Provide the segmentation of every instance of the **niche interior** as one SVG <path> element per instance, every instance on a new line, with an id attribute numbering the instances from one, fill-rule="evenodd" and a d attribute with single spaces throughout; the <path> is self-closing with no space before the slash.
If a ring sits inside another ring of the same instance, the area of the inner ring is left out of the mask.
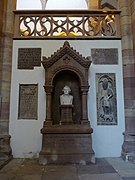
<path id="1" fill-rule="evenodd" d="M 61 120 L 60 113 L 61 115 L 60 108 L 60 98 L 59 98 L 62 93 L 62 90 L 65 85 L 69 86 L 71 89 L 71 94 L 72 94 L 74 98 L 73 99 L 74 108 L 73 109 L 73 124 L 80 124 L 81 122 L 81 115 L 82 117 L 81 110 L 81 100 L 80 85 L 79 79 L 77 75 L 73 71 L 69 70 L 64 70 L 60 72 L 55 76 L 55 77 L 53 81 L 53 85 L 54 89 L 52 95 L 52 116 L 53 124 L 60 124 L 60 118 Z"/>
<path id="2" fill-rule="evenodd" d="M 68 41 L 65 41 L 64 45 L 56 52 L 48 58 L 44 57 L 42 63 L 45 70 L 45 83 L 44 87 L 46 95 L 46 118 L 44 122 L 43 128 L 41 129 L 42 137 L 42 148 L 39 157 L 39 161 L 41 164 L 48 163 L 46 164 L 54 163 L 52 164 L 75 163 L 80 163 L 80 161 L 84 161 L 87 163 L 94 163 L 95 161 L 94 150 L 93 152 L 92 145 L 91 134 L 93 130 L 90 125 L 90 121 L 88 120 L 87 103 L 87 96 L 89 88 L 88 79 L 88 72 L 91 62 L 91 58 L 89 57 L 86 58 L 81 55 L 69 45 Z M 65 85 L 70 87 L 73 98 L 73 106 L 67 105 L 60 106 L 60 95 L 63 93 L 62 90 Z M 62 123 L 61 118 L 66 118 L 66 123 Z M 70 121 L 67 120 L 70 119 Z"/>

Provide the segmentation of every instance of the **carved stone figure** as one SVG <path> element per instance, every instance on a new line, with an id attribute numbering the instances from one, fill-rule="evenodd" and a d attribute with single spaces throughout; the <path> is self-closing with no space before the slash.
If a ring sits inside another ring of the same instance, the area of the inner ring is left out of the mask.
<path id="1" fill-rule="evenodd" d="M 113 93 L 112 89 L 108 86 L 108 81 L 105 77 L 102 83 L 103 91 L 102 90 L 102 95 L 100 100 L 101 106 L 103 109 L 103 113 L 104 117 L 108 116 L 110 116 L 112 113 L 112 101 Z M 108 118 L 110 117 L 106 117 Z"/>
<path id="2" fill-rule="evenodd" d="M 116 91 L 115 74 L 113 73 L 98 73 L 96 74 L 97 88 L 97 124 L 100 125 L 116 125 L 117 123 L 117 114 Z"/>
<path id="3" fill-rule="evenodd" d="M 69 94 L 71 91 L 70 87 L 66 85 L 66 87 L 65 85 L 63 89 L 64 95 L 63 93 L 60 97 L 60 104 L 63 105 L 72 105 L 73 100 L 73 96 Z"/>
<path id="4" fill-rule="evenodd" d="M 113 96 L 113 92 L 110 82 L 109 84 L 109 79 L 105 78 L 103 78 L 101 82 L 102 82 L 102 89 L 100 93 L 101 93 L 100 96 L 100 102 L 99 100 L 100 108 L 100 117 L 103 121 L 108 122 L 106 121 L 112 122 L 113 120 L 113 98 L 112 100 Z"/>

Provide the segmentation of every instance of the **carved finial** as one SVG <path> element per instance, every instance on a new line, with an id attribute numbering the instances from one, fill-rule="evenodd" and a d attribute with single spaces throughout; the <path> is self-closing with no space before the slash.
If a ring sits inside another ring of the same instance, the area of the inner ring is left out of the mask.
<path id="1" fill-rule="evenodd" d="M 86 60 L 91 61 L 92 61 L 92 57 L 91 56 L 87 56 L 89 57 L 86 57 Z"/>
<path id="2" fill-rule="evenodd" d="M 70 45 L 68 41 L 65 41 L 63 47 L 67 46 L 70 47 Z"/>

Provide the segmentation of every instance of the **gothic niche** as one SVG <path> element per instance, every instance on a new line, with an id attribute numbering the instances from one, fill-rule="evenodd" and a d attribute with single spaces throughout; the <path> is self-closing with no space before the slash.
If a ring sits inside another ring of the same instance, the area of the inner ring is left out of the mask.
<path id="1" fill-rule="evenodd" d="M 45 70 L 45 85 L 44 87 L 46 95 L 46 118 L 44 122 L 44 125 L 41 131 L 43 137 L 42 142 L 42 148 L 39 156 L 39 160 L 40 164 L 48 164 L 52 163 L 54 164 L 75 163 L 79 163 L 83 162 L 88 163 L 94 163 L 95 161 L 94 150 L 93 152 L 92 145 L 91 134 L 93 131 L 90 125 L 90 121 L 88 120 L 87 105 L 87 94 L 89 89 L 88 80 L 88 70 L 91 63 L 90 57 L 84 58 L 70 46 L 68 42 L 66 41 L 61 49 L 48 58 L 44 57 L 42 63 Z"/>
<path id="2" fill-rule="evenodd" d="M 114 73 L 110 73 L 106 74 L 102 73 L 97 74 L 99 73 L 96 74 L 97 90 L 97 124 L 100 125 L 117 125 L 117 113 L 116 96 L 116 90 L 115 75 Z"/>
<path id="3" fill-rule="evenodd" d="M 52 95 L 52 123 L 55 124 L 60 124 L 61 122 L 61 110 L 60 106 L 62 106 L 60 102 L 60 97 L 64 96 L 63 95 L 63 89 L 66 85 L 67 86 L 70 88 L 70 95 L 72 95 L 73 99 L 72 104 L 70 105 L 74 106 L 72 108 L 72 123 L 75 124 L 80 124 L 81 118 L 81 96 L 79 86 L 79 79 L 75 73 L 70 70 L 64 70 L 60 72 L 55 76 L 53 83 L 54 87 L 54 93 Z M 65 106 L 64 104 L 63 106 Z"/>

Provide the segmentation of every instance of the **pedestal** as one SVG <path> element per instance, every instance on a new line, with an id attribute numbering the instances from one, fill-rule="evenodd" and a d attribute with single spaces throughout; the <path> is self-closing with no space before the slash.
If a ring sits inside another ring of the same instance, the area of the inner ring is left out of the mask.
<path id="1" fill-rule="evenodd" d="M 61 119 L 60 123 L 63 125 L 69 124 L 73 124 L 73 120 L 72 116 L 73 112 L 73 105 L 62 105 L 60 106 L 61 112 Z"/>
<path id="2" fill-rule="evenodd" d="M 95 155 L 92 146 L 91 133 L 94 131 L 87 125 L 78 125 L 72 124 L 74 125 L 53 125 L 49 127 L 44 127 L 41 132 L 43 134 L 42 149 L 39 155 L 39 163 L 44 165 L 47 164 L 86 164 L 95 163 Z"/>
<path id="3" fill-rule="evenodd" d="M 124 142 L 122 146 L 122 151 L 121 155 L 124 160 L 129 161 L 135 162 L 135 132 L 125 132 L 127 133 L 123 133 L 124 137 Z"/>

